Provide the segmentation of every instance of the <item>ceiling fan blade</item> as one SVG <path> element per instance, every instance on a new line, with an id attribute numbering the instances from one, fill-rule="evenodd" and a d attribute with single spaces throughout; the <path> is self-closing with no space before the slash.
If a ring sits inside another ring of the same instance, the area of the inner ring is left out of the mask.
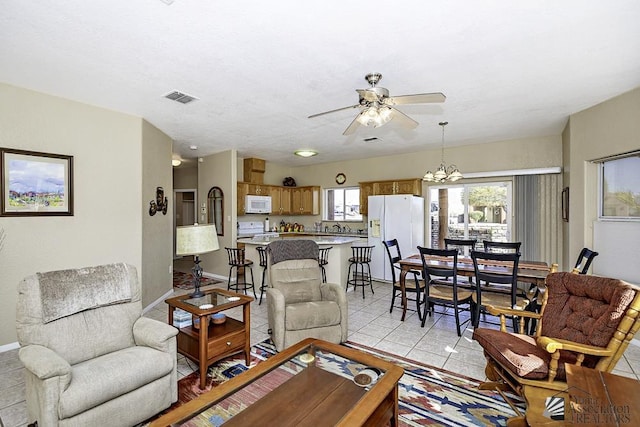
<path id="1" fill-rule="evenodd" d="M 393 120 L 402 126 L 407 128 L 412 129 L 418 126 L 418 122 L 417 122 L 402 112 L 394 108 L 391 108 L 393 115 Z"/>
<path id="2" fill-rule="evenodd" d="M 362 113 L 359 113 L 345 130 L 342 134 L 346 136 L 353 134 L 360 125 L 361 125 L 358 119 Z"/>
<path id="3" fill-rule="evenodd" d="M 446 98 L 444 94 L 440 93 L 427 93 L 423 94 L 418 94 L 398 96 L 391 97 L 384 99 L 384 104 L 389 105 L 419 104 L 426 103 L 440 103 L 444 102 Z"/>
<path id="4" fill-rule="evenodd" d="M 356 108 L 360 107 L 360 104 L 356 104 L 351 106 L 345 107 L 340 108 L 311 115 L 312 116 L 308 116 L 308 118 L 312 118 L 328 114 L 340 111 L 349 109 Z"/>
<path id="5" fill-rule="evenodd" d="M 365 100 L 368 102 L 377 102 L 380 100 L 380 96 L 377 92 L 377 91 L 372 88 L 368 89 L 356 89 L 356 91 L 359 95 L 361 99 Z"/>

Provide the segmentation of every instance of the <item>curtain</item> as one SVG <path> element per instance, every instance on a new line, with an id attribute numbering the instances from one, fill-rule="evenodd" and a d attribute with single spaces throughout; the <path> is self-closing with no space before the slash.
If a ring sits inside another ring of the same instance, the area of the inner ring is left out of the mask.
<path id="1" fill-rule="evenodd" d="M 562 266 L 562 228 L 561 205 L 562 179 L 561 174 L 545 174 L 541 175 L 534 175 L 516 176 L 514 182 L 515 240 L 522 242 L 521 251 L 523 260 L 544 261 L 550 265 L 554 262 Z"/>

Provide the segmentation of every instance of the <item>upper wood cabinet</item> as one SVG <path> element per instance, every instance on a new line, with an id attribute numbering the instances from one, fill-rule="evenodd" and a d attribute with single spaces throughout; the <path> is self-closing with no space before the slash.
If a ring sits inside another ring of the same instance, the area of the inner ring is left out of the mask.
<path id="1" fill-rule="evenodd" d="M 237 185 L 237 215 L 244 215 L 245 211 L 245 197 L 248 193 L 248 183 L 238 182 Z"/>
<path id="2" fill-rule="evenodd" d="M 245 215 L 245 195 L 254 195 L 271 196 L 272 200 L 272 215 L 318 215 L 320 210 L 320 186 L 294 187 L 289 187 L 268 185 L 242 182 L 237 182 L 237 207 L 238 215 Z"/>
<path id="3" fill-rule="evenodd" d="M 422 181 L 419 177 L 412 179 L 407 179 L 382 181 L 360 182 L 360 213 L 364 215 L 368 215 L 368 197 L 374 195 L 385 195 L 406 194 L 410 194 L 418 196 L 422 196 Z"/>
<path id="4" fill-rule="evenodd" d="M 368 212 L 368 197 L 374 194 L 374 187 L 373 182 L 364 182 L 360 184 L 360 205 L 359 212 L 365 216 Z"/>
<path id="5" fill-rule="evenodd" d="M 247 182 L 248 190 L 248 195 L 253 195 L 266 196 L 270 195 L 271 189 L 272 186 L 262 184 L 248 183 Z"/>
<path id="6" fill-rule="evenodd" d="M 307 187 L 291 187 L 291 214 L 308 215 L 319 215 L 319 208 L 320 186 L 309 186 Z"/>
<path id="7" fill-rule="evenodd" d="M 291 214 L 291 188 L 287 187 L 271 186 L 270 190 L 270 194 L 272 198 L 272 214 L 277 215 L 286 215 Z"/>

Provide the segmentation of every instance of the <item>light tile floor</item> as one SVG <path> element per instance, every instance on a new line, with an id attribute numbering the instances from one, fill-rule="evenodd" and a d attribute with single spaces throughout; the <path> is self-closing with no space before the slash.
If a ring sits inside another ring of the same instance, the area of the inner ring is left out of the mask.
<path id="1" fill-rule="evenodd" d="M 472 329 L 467 326 L 461 338 L 455 333 L 455 322 L 452 316 L 438 314 L 428 318 L 424 328 L 421 327 L 417 314 L 409 310 L 404 322 L 400 320 L 402 309 L 394 308 L 393 312 L 389 313 L 391 293 L 389 284 L 374 282 L 374 295 L 367 287 L 364 300 L 360 288 L 357 293 L 350 289 L 348 293 L 349 307 L 349 340 L 358 343 L 475 378 L 484 379 L 484 358 L 478 344 L 471 339 Z M 11 350 L 0 354 L 0 417 L 6 427 L 22 426 L 26 425 L 26 408 L 23 368 L 17 356 L 19 350 Z M 268 324 L 266 299 L 260 306 L 257 301 L 251 302 L 251 343 L 255 344 L 268 338 Z M 624 358 L 619 361 L 614 373 L 638 379 L 640 372 L 640 347 L 631 345 L 626 352 Z M 178 375 L 180 379 L 197 369 L 197 364 L 178 354 Z M 145 316 L 167 322 L 167 305 L 162 303 L 145 312 Z M 241 320 L 242 314 L 239 308 L 225 313 Z M 482 323 L 482 326 L 494 326 Z"/>

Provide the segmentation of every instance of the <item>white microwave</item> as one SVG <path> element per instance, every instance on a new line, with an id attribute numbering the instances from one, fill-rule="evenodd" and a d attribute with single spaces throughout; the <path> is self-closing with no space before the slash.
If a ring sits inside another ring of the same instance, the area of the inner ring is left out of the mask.
<path id="1" fill-rule="evenodd" d="M 245 213 L 260 213 L 267 214 L 271 213 L 271 204 L 272 200 L 271 196 L 267 196 L 245 195 Z"/>

